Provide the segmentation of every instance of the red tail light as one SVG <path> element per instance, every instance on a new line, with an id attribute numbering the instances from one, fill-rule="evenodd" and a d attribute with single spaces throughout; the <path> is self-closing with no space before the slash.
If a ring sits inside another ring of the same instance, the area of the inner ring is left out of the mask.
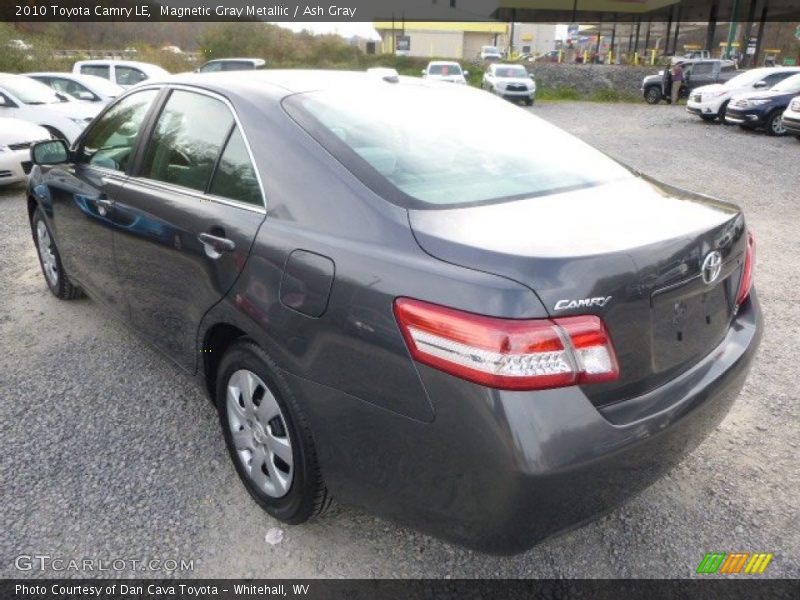
<path id="1" fill-rule="evenodd" d="M 755 241 L 752 233 L 748 232 L 747 237 L 747 241 L 743 269 L 739 287 L 736 300 L 736 305 L 740 306 L 748 297 L 752 286 L 754 261 L 755 257 Z"/>
<path id="2" fill-rule="evenodd" d="M 482 316 L 406 298 L 397 298 L 394 308 L 396 317 L 412 356 L 415 360 L 467 380 L 498 389 L 527 390 L 551 388 L 616 379 L 620 373 L 610 338 L 601 320 L 595 316 L 583 316 L 554 319 L 514 320 Z"/>

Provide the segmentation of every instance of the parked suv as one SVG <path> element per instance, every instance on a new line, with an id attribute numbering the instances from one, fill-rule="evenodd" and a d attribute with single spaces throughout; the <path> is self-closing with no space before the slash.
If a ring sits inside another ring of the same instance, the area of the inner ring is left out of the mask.
<path id="1" fill-rule="evenodd" d="M 466 77 L 469 71 L 463 71 L 459 63 L 450 61 L 431 61 L 426 68 L 422 70 L 422 77 L 426 79 L 433 80 L 444 81 L 459 84 L 466 85 Z"/>
<path id="2" fill-rule="evenodd" d="M 736 96 L 732 99 L 727 109 L 725 117 L 726 122 L 740 125 L 741 127 L 753 129 L 763 127 L 768 135 L 779 136 L 787 133 L 783 120 L 783 114 L 794 98 L 800 94 L 800 72 L 781 81 L 769 90 L 752 92 Z"/>
<path id="3" fill-rule="evenodd" d="M 800 97 L 793 99 L 789 106 L 783 114 L 783 124 L 788 134 L 793 135 L 800 141 Z"/>
<path id="4" fill-rule="evenodd" d="M 716 59 L 712 60 L 700 59 L 682 61 L 685 77 L 679 96 L 681 98 L 687 97 L 690 91 L 697 87 L 726 81 L 736 75 L 735 65 L 732 61 Z M 646 76 L 643 80 L 641 89 L 645 100 L 649 104 L 657 104 L 662 100 L 670 101 L 669 95 L 664 88 L 664 70 L 658 72 L 659 74 Z"/>
<path id="5" fill-rule="evenodd" d="M 712 121 L 716 119 L 724 120 L 726 109 L 733 96 L 754 91 L 764 91 L 790 76 L 800 72 L 800 67 L 771 67 L 769 68 L 758 68 L 742 72 L 723 84 L 707 85 L 694 89 L 691 93 L 687 102 L 687 111 L 698 116 L 707 121 Z"/>
<path id="6" fill-rule="evenodd" d="M 522 100 L 529 106 L 533 104 L 535 96 L 536 86 L 533 76 L 522 66 L 514 64 L 491 64 L 484 74 L 482 84 L 482 88 L 506 99 L 517 101 Z"/>

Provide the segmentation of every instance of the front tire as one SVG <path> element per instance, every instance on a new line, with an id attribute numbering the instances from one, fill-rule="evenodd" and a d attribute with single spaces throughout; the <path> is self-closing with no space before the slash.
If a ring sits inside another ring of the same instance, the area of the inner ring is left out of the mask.
<path id="1" fill-rule="evenodd" d="M 534 99 L 532 98 L 529 98 L 525 99 L 525 105 L 528 106 L 532 106 L 534 103 Z"/>
<path id="2" fill-rule="evenodd" d="M 657 87 L 650 87 L 645 90 L 644 95 L 645 101 L 649 104 L 654 105 L 659 104 L 662 98 L 661 90 Z"/>
<path id="3" fill-rule="evenodd" d="M 73 300 L 83 295 L 79 287 L 72 284 L 64 268 L 57 248 L 51 232 L 41 208 L 36 208 L 31 221 L 31 228 L 41 268 L 49 289 L 58 298 L 64 300 Z"/>
<path id="4" fill-rule="evenodd" d="M 786 134 L 786 130 L 782 120 L 782 110 L 776 110 L 768 118 L 765 127 L 767 135 L 772 136 L 782 136 Z"/>
<path id="5" fill-rule="evenodd" d="M 330 497 L 322 478 L 310 429 L 297 403 L 274 363 L 258 345 L 248 339 L 235 343 L 222 359 L 218 370 L 216 395 L 218 412 L 227 448 L 240 478 L 253 499 L 274 518 L 289 524 L 300 524 L 323 511 L 330 503 Z"/>
<path id="6" fill-rule="evenodd" d="M 702 120 L 708 122 L 713 122 L 718 118 L 716 115 L 712 115 L 702 114 L 700 115 Z"/>

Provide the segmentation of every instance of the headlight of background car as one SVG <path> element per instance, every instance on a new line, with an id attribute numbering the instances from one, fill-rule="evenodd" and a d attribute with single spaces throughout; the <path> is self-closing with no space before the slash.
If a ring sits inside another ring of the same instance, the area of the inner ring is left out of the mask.
<path id="1" fill-rule="evenodd" d="M 751 99 L 747 101 L 747 105 L 750 106 L 760 106 L 768 103 L 771 101 L 768 99 Z"/>

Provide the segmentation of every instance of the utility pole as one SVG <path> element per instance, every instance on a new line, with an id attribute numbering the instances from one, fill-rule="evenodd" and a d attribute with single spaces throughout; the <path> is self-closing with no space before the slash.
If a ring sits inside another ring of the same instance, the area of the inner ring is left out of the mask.
<path id="1" fill-rule="evenodd" d="M 726 45 L 725 54 L 725 59 L 730 59 L 731 50 L 737 27 L 737 24 L 739 0 L 733 0 L 731 21 L 729 24 L 729 28 Z"/>

